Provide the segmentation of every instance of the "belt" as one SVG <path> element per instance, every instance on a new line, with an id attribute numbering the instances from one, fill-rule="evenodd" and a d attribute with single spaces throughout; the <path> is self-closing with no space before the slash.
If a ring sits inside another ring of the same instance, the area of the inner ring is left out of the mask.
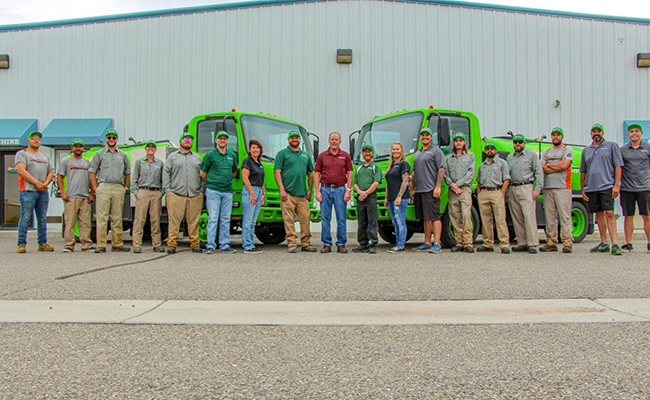
<path id="1" fill-rule="evenodd" d="M 334 189 L 339 188 L 345 186 L 345 185 L 324 184 L 322 182 L 320 186 Z"/>
<path id="2" fill-rule="evenodd" d="M 489 187 L 481 188 L 481 190 L 492 191 L 500 190 L 502 187 L 503 186 L 500 186 L 496 187 Z"/>
<path id="3" fill-rule="evenodd" d="M 158 191 L 162 190 L 160 188 L 150 187 L 139 187 L 139 189 L 144 190 L 154 191 Z"/>
<path id="4" fill-rule="evenodd" d="M 514 187 L 519 186 L 527 185 L 531 185 L 534 183 L 531 181 L 528 182 L 514 183 L 509 184 L 511 185 L 509 186 L 516 186 Z"/>

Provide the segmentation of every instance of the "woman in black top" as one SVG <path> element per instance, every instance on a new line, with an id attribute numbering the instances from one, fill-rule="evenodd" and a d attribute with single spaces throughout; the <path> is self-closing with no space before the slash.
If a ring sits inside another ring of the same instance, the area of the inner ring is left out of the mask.
<path id="1" fill-rule="evenodd" d="M 261 163 L 261 159 L 263 152 L 263 148 L 260 142 L 256 140 L 249 140 L 249 157 L 244 160 L 242 167 L 242 177 L 245 187 L 242 191 L 243 214 L 242 229 L 242 244 L 245 253 L 260 253 L 263 251 L 256 248 L 254 238 L 256 222 L 260 211 L 261 206 L 265 201 L 264 169 Z"/>
<path id="2" fill-rule="evenodd" d="M 396 246 L 388 250 L 388 252 L 395 253 L 404 252 L 407 231 L 406 222 L 406 212 L 410 197 L 410 167 L 405 158 L 403 147 L 400 142 L 396 142 L 392 145 L 390 162 L 386 172 L 386 178 L 387 182 L 386 191 L 386 196 L 384 200 L 384 206 L 387 206 L 394 225 L 396 240 Z"/>

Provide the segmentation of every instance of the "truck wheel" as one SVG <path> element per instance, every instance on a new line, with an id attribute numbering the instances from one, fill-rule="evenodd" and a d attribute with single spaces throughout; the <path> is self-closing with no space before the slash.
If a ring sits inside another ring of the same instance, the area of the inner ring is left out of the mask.
<path id="1" fill-rule="evenodd" d="M 581 243 L 588 234 L 589 222 L 589 215 L 583 203 L 575 200 L 572 204 L 571 216 L 572 222 L 572 235 L 575 243 Z"/>
<path id="2" fill-rule="evenodd" d="M 391 224 L 386 224 L 384 225 L 380 225 L 378 229 L 379 236 L 385 241 L 393 245 L 397 244 L 396 243 L 396 238 L 393 225 Z M 407 242 L 413 237 L 414 232 L 410 230 L 407 230 L 407 234 L 405 240 Z"/>
<path id="3" fill-rule="evenodd" d="M 207 235 L 208 237 L 207 230 L 208 220 L 209 218 L 207 210 L 203 210 L 200 216 L 198 224 L 198 237 L 200 242 L 203 243 L 207 243 Z"/>
<path id="4" fill-rule="evenodd" d="M 442 226 L 441 243 L 443 247 L 448 248 L 452 247 L 456 245 L 455 233 L 451 221 L 449 214 L 446 210 L 442 217 Z M 471 213 L 473 230 L 473 234 L 472 241 L 475 242 L 481 229 L 480 224 L 480 217 L 477 209 L 472 204 Z"/>
<path id="5" fill-rule="evenodd" d="M 278 245 L 284 241 L 286 237 L 286 233 L 284 228 L 278 227 L 272 227 L 262 231 L 254 233 L 257 237 L 263 244 L 268 245 Z"/>

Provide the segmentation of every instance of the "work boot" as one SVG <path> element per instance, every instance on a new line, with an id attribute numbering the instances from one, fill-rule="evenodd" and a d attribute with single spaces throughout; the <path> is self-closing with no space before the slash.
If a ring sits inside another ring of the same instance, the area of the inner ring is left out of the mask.
<path id="1" fill-rule="evenodd" d="M 370 245 L 368 248 L 368 253 L 371 254 L 375 254 L 377 253 L 377 249 L 376 245 Z"/>
<path id="2" fill-rule="evenodd" d="M 464 248 L 460 246 L 453 246 L 450 251 L 453 253 L 454 252 L 460 252 L 464 250 Z"/>
<path id="3" fill-rule="evenodd" d="M 506 247 L 502 248 L 501 249 L 501 253 L 504 254 L 510 254 L 510 248 Z"/>
<path id="4" fill-rule="evenodd" d="M 524 252 L 528 251 L 528 246 L 526 245 L 519 245 L 512 248 L 513 253 L 514 252 Z"/>
<path id="5" fill-rule="evenodd" d="M 22 253 L 26 253 L 26 246 L 23 244 L 17 246 L 17 253 L 24 254 Z"/>
<path id="6" fill-rule="evenodd" d="M 114 252 L 129 252 L 131 249 L 129 247 L 121 246 L 112 246 L 111 251 Z"/>
<path id="7" fill-rule="evenodd" d="M 558 250 L 558 249 L 557 245 L 550 245 L 546 244 L 546 245 L 540 247 L 539 251 L 544 252 L 557 252 Z"/>
<path id="8" fill-rule="evenodd" d="M 492 247 L 481 246 L 476 249 L 477 252 L 493 252 L 494 250 L 494 248 Z"/>
<path id="9" fill-rule="evenodd" d="M 54 250 L 54 248 L 48 244 L 47 243 L 43 243 L 38 246 L 38 251 L 41 252 L 53 252 Z"/>
<path id="10" fill-rule="evenodd" d="M 474 253 L 475 251 L 474 247 L 468 246 L 464 248 L 464 252 L 469 253 Z"/>
<path id="11" fill-rule="evenodd" d="M 529 246 L 528 249 L 528 253 L 531 254 L 537 254 L 538 252 L 537 248 L 533 246 Z"/>
<path id="12" fill-rule="evenodd" d="M 367 253 L 369 252 L 369 248 L 368 246 L 364 246 L 360 245 L 360 246 L 353 248 L 352 251 L 354 253 Z"/>

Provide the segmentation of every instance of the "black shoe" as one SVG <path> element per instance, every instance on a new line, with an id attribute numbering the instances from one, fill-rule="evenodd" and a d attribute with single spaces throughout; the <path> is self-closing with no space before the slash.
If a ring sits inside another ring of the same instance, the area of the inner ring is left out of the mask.
<path id="1" fill-rule="evenodd" d="M 118 246 L 120 247 L 112 247 L 111 250 L 113 252 L 129 252 L 131 249 L 128 247 L 122 246 Z"/>
<path id="2" fill-rule="evenodd" d="M 531 254 L 537 254 L 538 252 L 537 248 L 533 246 L 529 246 L 528 249 L 528 253 Z"/>
<path id="3" fill-rule="evenodd" d="M 513 253 L 514 252 L 524 252 L 528 251 L 528 246 L 526 245 L 519 245 L 512 248 Z"/>
<path id="4" fill-rule="evenodd" d="M 153 252 L 165 252 L 165 249 L 162 247 L 158 246 L 153 248 Z"/>
<path id="5" fill-rule="evenodd" d="M 503 247 L 505 248 L 501 248 L 501 253 L 504 254 L 510 254 L 511 251 L 510 250 L 508 247 Z"/>
<path id="6" fill-rule="evenodd" d="M 354 253 L 369 253 L 369 247 L 367 246 L 359 246 L 352 249 L 353 254 Z"/>
<path id="7" fill-rule="evenodd" d="M 562 252 L 565 253 L 572 253 L 573 251 L 572 252 L 572 247 L 568 246 L 564 246 L 566 247 L 563 247 Z"/>
<path id="8" fill-rule="evenodd" d="M 558 249 L 557 245 L 550 245 L 546 244 L 548 245 L 541 246 L 539 250 L 539 251 L 544 252 L 557 252 L 558 250 Z"/>
<path id="9" fill-rule="evenodd" d="M 167 249 L 167 253 L 170 254 L 175 254 L 176 252 L 176 247 L 168 247 Z"/>
<path id="10" fill-rule="evenodd" d="M 200 246 L 196 246 L 198 247 L 195 247 L 191 249 L 193 253 L 201 253 L 203 252 Z"/>
<path id="11" fill-rule="evenodd" d="M 476 249 L 477 252 L 494 252 L 494 248 L 492 247 L 481 246 Z"/>
<path id="12" fill-rule="evenodd" d="M 464 248 L 460 246 L 453 246 L 450 251 L 453 252 L 460 252 L 464 250 Z"/>
<path id="13" fill-rule="evenodd" d="M 106 253 L 106 248 L 104 247 L 99 247 L 94 250 L 94 253 Z"/>
<path id="14" fill-rule="evenodd" d="M 474 247 L 468 246 L 464 248 L 464 252 L 469 253 L 474 253 L 475 251 Z"/>
<path id="15" fill-rule="evenodd" d="M 622 244 L 621 249 L 629 252 L 633 251 L 633 244 L 631 243 L 627 243 L 623 245 Z"/>
<path id="16" fill-rule="evenodd" d="M 376 254 L 377 252 L 377 250 L 376 245 L 372 245 L 368 247 L 368 253 L 371 254 Z"/>
<path id="17" fill-rule="evenodd" d="M 141 247 L 138 247 L 134 248 L 134 249 L 133 253 L 138 254 L 142 252 L 142 251 Z"/>
<path id="18" fill-rule="evenodd" d="M 316 248 L 309 246 L 303 246 L 305 247 L 301 247 L 301 251 L 304 252 L 316 252 L 317 250 Z"/>

